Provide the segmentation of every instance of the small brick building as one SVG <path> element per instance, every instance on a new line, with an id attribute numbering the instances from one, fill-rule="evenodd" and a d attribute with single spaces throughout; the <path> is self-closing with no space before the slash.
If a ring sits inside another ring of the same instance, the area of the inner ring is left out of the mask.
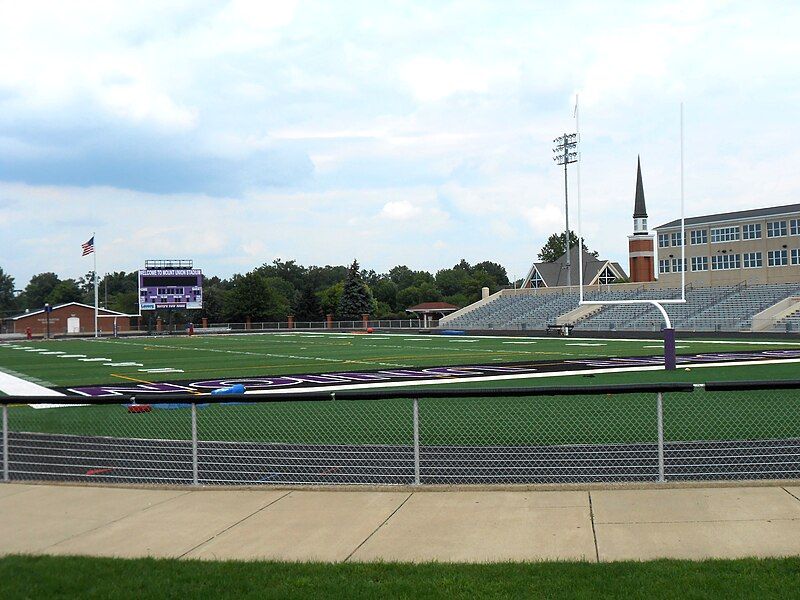
<path id="1" fill-rule="evenodd" d="M 54 306 L 49 316 L 50 336 L 63 335 L 69 333 L 77 334 L 94 333 L 94 307 L 89 305 L 76 302 L 72 302 Z M 42 335 L 46 332 L 48 317 L 44 309 L 28 312 L 6 320 L 9 333 L 24 334 L 29 326 L 33 335 Z M 99 315 L 119 316 L 119 319 L 107 318 L 101 318 L 98 325 L 99 329 L 109 333 L 113 331 L 113 322 L 117 321 L 117 332 L 130 331 L 130 318 L 123 313 L 104 309 L 99 309 Z"/>

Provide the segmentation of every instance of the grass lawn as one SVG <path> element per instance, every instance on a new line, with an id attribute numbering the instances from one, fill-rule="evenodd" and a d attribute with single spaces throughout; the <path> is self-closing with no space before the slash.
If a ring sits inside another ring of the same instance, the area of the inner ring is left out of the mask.
<path id="1" fill-rule="evenodd" d="M 9 556 L 0 559 L 0 589 L 4 598 L 193 598 L 298 598 L 353 599 L 406 598 L 410 599 L 495 598 L 568 598 L 594 600 L 607 598 L 684 599 L 786 598 L 794 596 L 800 575 L 800 558 L 742 560 L 625 562 L 595 564 L 581 563 L 415 564 L 396 563 L 338 564 L 261 562 L 219 562 L 142 559 L 134 560 L 77 557 Z"/>
<path id="2" fill-rule="evenodd" d="M 587 358 L 660 355 L 662 351 L 658 340 L 582 340 L 575 338 L 520 338 L 498 337 L 427 336 L 400 334 L 380 335 L 284 333 L 280 334 L 147 338 L 59 340 L 0 344 L 0 369 L 52 386 L 80 385 L 138 380 L 151 381 L 197 380 L 218 378 L 412 367 L 477 364 L 489 365 L 523 361 L 539 361 Z M 678 353 L 800 348 L 800 342 L 777 342 L 773 345 L 749 344 L 740 340 L 722 344 L 701 340 L 679 340 Z M 178 371 L 153 373 L 152 369 L 173 369 Z"/>

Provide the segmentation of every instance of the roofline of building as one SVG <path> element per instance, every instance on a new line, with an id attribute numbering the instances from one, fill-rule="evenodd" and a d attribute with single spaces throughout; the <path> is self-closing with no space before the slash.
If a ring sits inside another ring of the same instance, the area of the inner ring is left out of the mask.
<path id="1" fill-rule="evenodd" d="M 31 312 L 26 312 L 8 319 L 9 320 L 16 320 L 35 315 L 44 313 L 45 309 L 41 309 Z M 78 302 L 67 302 L 52 307 L 53 310 L 72 305 L 81 306 L 92 309 L 96 308 L 93 306 Z M 130 316 L 124 313 L 103 308 L 99 308 L 98 312 L 108 313 L 120 316 Z"/>
<path id="2" fill-rule="evenodd" d="M 800 204 L 791 204 L 772 207 L 706 215 L 695 217 L 686 218 L 685 223 L 686 227 L 712 224 L 718 222 L 735 222 L 748 221 L 764 217 L 777 217 L 789 215 L 793 213 L 800 213 Z M 653 230 L 670 229 L 680 229 L 680 219 L 676 219 L 656 227 Z"/>

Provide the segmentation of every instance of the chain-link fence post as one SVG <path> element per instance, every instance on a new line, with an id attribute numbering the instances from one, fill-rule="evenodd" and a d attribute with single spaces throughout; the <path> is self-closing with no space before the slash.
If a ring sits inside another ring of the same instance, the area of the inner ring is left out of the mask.
<path id="1" fill-rule="evenodd" d="M 413 398 L 413 435 L 414 457 L 414 485 L 420 485 L 420 466 L 419 443 L 419 403 L 417 398 Z"/>
<path id="2" fill-rule="evenodd" d="M 658 446 L 658 482 L 665 482 L 664 457 L 664 439 L 663 416 L 663 396 L 662 392 L 657 392 L 657 424 Z"/>
<path id="3" fill-rule="evenodd" d="M 198 485 L 198 446 L 197 423 L 197 406 L 195 402 L 192 402 L 191 407 L 191 436 L 192 458 L 192 479 L 193 485 Z"/>
<path id="4" fill-rule="evenodd" d="M 8 439 L 8 404 L 2 404 L 2 432 L 3 440 L 2 449 L 3 471 L 3 481 L 9 481 L 9 462 Z"/>

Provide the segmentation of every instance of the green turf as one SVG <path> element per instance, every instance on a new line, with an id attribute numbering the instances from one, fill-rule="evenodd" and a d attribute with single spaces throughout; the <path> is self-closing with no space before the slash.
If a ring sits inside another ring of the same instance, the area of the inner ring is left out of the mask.
<path id="1" fill-rule="evenodd" d="M 7 556 L 0 559 L 0 590 L 6 599 L 77 598 L 305 598 L 344 599 L 563 598 L 595 600 L 609 598 L 652 599 L 695 599 L 786 598 L 795 596 L 800 575 L 800 558 L 770 559 L 712 560 L 698 562 L 666 560 L 646 562 L 588 563 L 411 564 L 397 563 L 335 564 L 305 563 L 188 561 L 145 559 L 132 560 L 77 557 Z"/>
<path id="2" fill-rule="evenodd" d="M 271 366 L 276 370 L 318 371 L 354 368 L 336 361 L 360 360 L 385 363 L 391 350 L 395 362 L 403 355 L 409 366 L 445 363 L 470 358 L 498 364 L 540 352 L 578 356 L 600 354 L 643 354 L 653 342 L 602 342 L 607 346 L 567 346 L 575 341 L 560 339 L 480 338 L 473 342 L 450 341 L 459 338 L 298 335 L 294 336 L 255 335 L 206 338 L 173 338 L 95 341 L 83 339 L 35 345 L 94 356 L 98 348 L 113 361 L 137 360 L 142 363 L 186 367 L 187 373 L 162 375 L 153 377 L 184 378 L 199 361 L 213 366 L 215 377 L 229 376 L 239 370 L 251 370 L 246 361 L 265 362 L 265 354 L 301 352 L 322 359 L 313 370 L 305 361 L 288 367 Z M 508 445 L 654 442 L 655 438 L 655 394 L 637 395 L 453 399 L 421 399 L 420 404 L 420 433 L 422 444 Z M 411 400 L 385 401 L 259 404 L 244 406 L 212 405 L 198 412 L 198 435 L 201 440 L 320 444 L 411 444 Z M 775 392 L 707 394 L 700 390 L 690 394 L 666 394 L 663 402 L 666 440 L 800 438 L 800 392 Z M 188 439 L 191 431 L 187 408 L 132 415 L 121 405 L 36 411 L 24 405 L 10 408 L 9 427 L 16 431 L 147 438 Z M 743 379 L 797 379 L 800 364 L 784 364 L 697 368 L 674 371 L 636 371 L 446 384 L 450 387 L 488 388 L 592 385 L 673 381 L 688 382 Z M 13 363 L 4 367 L 41 379 L 50 378 L 68 384 L 104 379 L 110 368 L 97 363 L 82 363 L 52 355 L 40 355 L 5 347 L 0 355 Z M 694 351 L 770 348 L 774 346 L 680 342 Z M 503 342 L 536 342 L 521 345 L 525 350 L 506 350 Z M 165 356 L 162 362 L 148 362 L 152 355 Z"/>
<path id="3" fill-rule="evenodd" d="M 135 380 L 158 381 L 236 377 L 431 366 L 478 364 L 499 364 L 521 361 L 556 361 L 597 356 L 644 356 L 661 354 L 658 340 L 587 340 L 556 338 L 503 338 L 448 336 L 313 334 L 267 334 L 263 335 L 210 336 L 147 338 L 59 340 L 19 343 L 23 347 L 110 360 L 93 362 L 14 349 L 8 344 L 0 344 L 0 369 L 22 374 L 29 379 L 55 386 L 81 385 Z M 768 346 L 747 344 L 741 341 L 723 345 L 710 343 L 704 340 L 680 340 L 678 352 L 683 353 L 791 348 L 800 348 L 800 342 L 781 342 Z M 183 372 L 155 373 L 142 371 L 156 368 L 179 369 Z M 129 361 L 137 365 L 118 366 Z"/>

